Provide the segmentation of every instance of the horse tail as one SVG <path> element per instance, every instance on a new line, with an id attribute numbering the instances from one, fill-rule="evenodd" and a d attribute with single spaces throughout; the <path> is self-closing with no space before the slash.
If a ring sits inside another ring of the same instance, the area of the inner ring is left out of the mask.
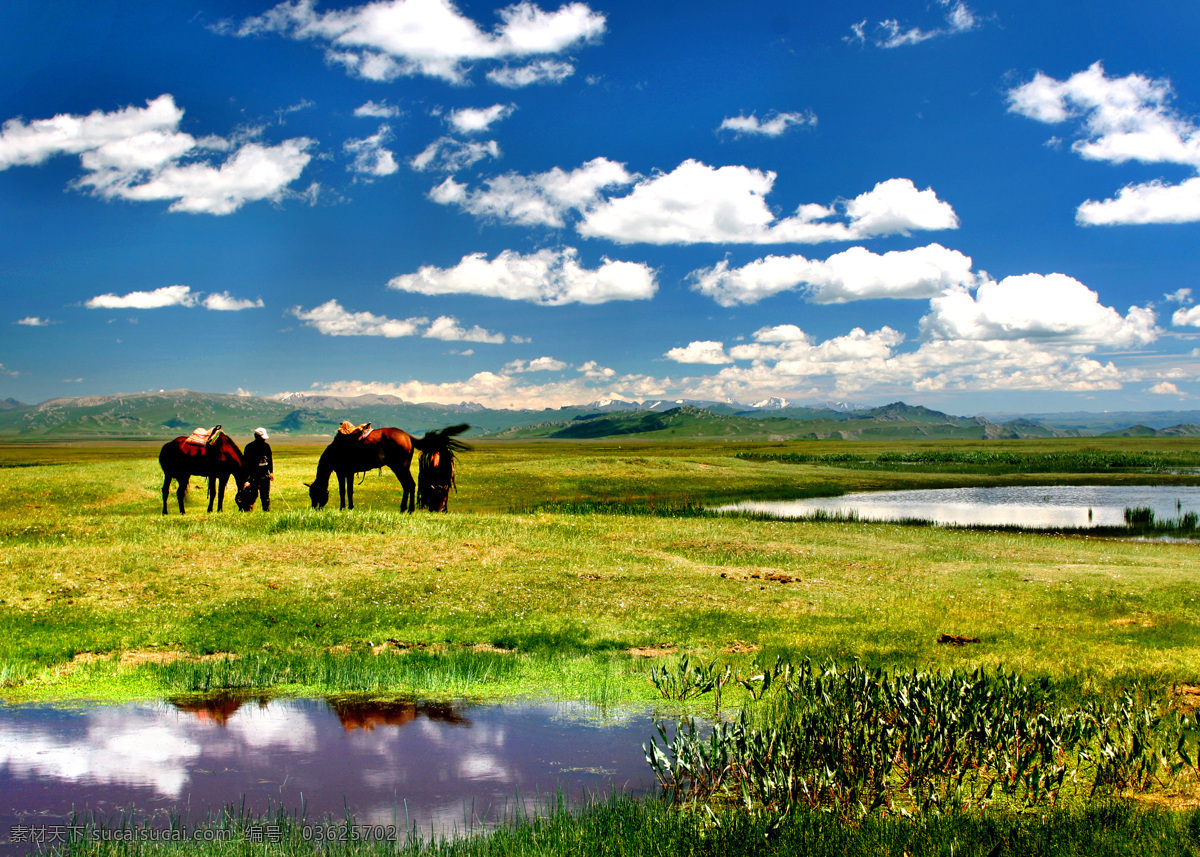
<path id="1" fill-rule="evenodd" d="M 457 439 L 457 435 L 461 434 L 470 429 L 469 425 L 464 423 L 437 430 L 428 431 L 422 438 L 413 438 L 413 446 L 417 449 L 423 451 L 445 451 L 453 453 L 469 451 L 471 447 L 467 444 Z"/>

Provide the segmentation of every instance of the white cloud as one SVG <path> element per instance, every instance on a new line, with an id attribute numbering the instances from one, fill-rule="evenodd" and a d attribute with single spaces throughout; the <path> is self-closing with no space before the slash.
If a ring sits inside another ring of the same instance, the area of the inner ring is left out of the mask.
<path id="1" fill-rule="evenodd" d="M 170 306 L 193 307 L 199 303 L 199 295 L 192 292 L 188 285 L 172 285 L 149 291 L 134 291 L 121 296 L 111 293 L 103 294 L 92 298 L 85 302 L 85 306 L 89 308 L 123 309 L 127 308 L 142 309 L 160 308 Z"/>
<path id="2" fill-rule="evenodd" d="M 31 317 L 26 317 L 14 322 L 15 324 L 34 327 L 47 326 L 53 323 L 51 320 L 43 318 L 30 316 Z"/>
<path id="3" fill-rule="evenodd" d="M 1096 293 L 1075 279 L 1062 274 L 1010 276 L 1001 281 L 982 283 L 974 297 L 966 289 L 956 289 L 931 300 L 931 312 L 921 320 L 922 331 L 931 339 L 1008 341 L 1017 339 L 1054 341 L 1062 345 L 1127 347 L 1152 343 L 1159 333 L 1152 310 L 1133 306 L 1124 318 L 1114 309 L 1100 304 Z"/>
<path id="4" fill-rule="evenodd" d="M 1175 326 L 1195 326 L 1200 327 L 1200 305 L 1177 309 L 1172 318 L 1172 324 Z"/>
<path id="5" fill-rule="evenodd" d="M 469 329 L 463 328 L 455 317 L 448 316 L 440 316 L 434 320 L 422 335 L 426 338 L 432 338 L 449 341 L 464 341 L 497 344 L 505 343 L 506 337 L 502 334 L 490 332 L 477 325 Z"/>
<path id="6" fill-rule="evenodd" d="M 169 210 L 220 215 L 231 213 L 250 201 L 282 199 L 310 161 L 311 139 L 295 138 L 271 147 L 255 142 L 237 142 L 213 136 L 198 139 L 177 129 L 184 113 L 168 93 L 148 102 L 145 108 L 129 107 L 109 113 L 96 111 L 86 116 L 62 115 L 26 123 L 16 118 L 6 121 L 0 134 L 0 170 L 16 165 L 36 165 L 55 155 L 78 154 L 85 173 L 71 184 L 104 198 L 143 201 L 172 200 Z M 202 159 L 213 152 L 232 152 L 223 163 L 213 164 Z"/>
<path id="7" fill-rule="evenodd" d="M 345 309 L 334 299 L 309 310 L 304 310 L 300 307 L 292 308 L 291 313 L 305 324 L 324 334 L 332 336 L 381 336 L 389 338 L 397 338 L 417 335 L 421 327 L 429 323 L 427 318 L 412 318 L 404 320 L 396 320 L 366 312 L 352 312 Z"/>
<path id="8" fill-rule="evenodd" d="M 452 173 L 468 168 L 484 158 L 499 158 L 501 153 L 497 141 L 462 141 L 449 137 L 443 137 L 434 141 L 410 161 L 410 166 L 417 171 L 437 170 Z"/>
<path id="9" fill-rule="evenodd" d="M 1132 74 L 1122 78 L 1108 78 L 1099 62 L 1061 82 L 1038 71 L 1031 81 L 1008 91 L 1009 111 L 1049 124 L 1076 120 L 1080 126 L 1080 136 L 1071 147 L 1082 158 L 1118 164 L 1133 161 L 1184 165 L 1200 171 L 1200 127 L 1194 118 L 1181 115 L 1170 106 L 1175 93 L 1169 81 Z M 1200 176 L 1176 185 L 1158 181 L 1130 185 L 1118 191 L 1117 196 L 1103 201 L 1088 200 L 1078 207 L 1077 221 L 1086 225 L 1194 222 L 1200 220 Z"/>
<path id="10" fill-rule="evenodd" d="M 588 269 L 581 266 L 576 248 L 567 247 L 560 250 L 546 249 L 527 255 L 505 250 L 489 261 L 483 253 L 467 255 L 453 268 L 422 267 L 414 274 L 399 275 L 388 282 L 389 288 L 428 295 L 470 294 L 524 301 L 551 307 L 573 303 L 598 304 L 616 300 L 640 300 L 652 298 L 657 288 L 654 270 L 644 264 L 604 259 L 599 268 Z"/>
<path id="11" fill-rule="evenodd" d="M 829 222 L 838 215 L 837 207 L 814 204 L 801 205 L 792 217 L 777 219 L 764 200 L 774 184 L 776 174 L 738 166 L 714 168 L 690 159 L 671 172 L 639 181 L 629 195 L 601 203 L 588 210 L 578 228 L 581 234 L 626 243 L 684 244 L 697 243 L 811 243 L 858 240 L 888 234 L 908 234 L 912 230 L 951 229 L 959 225 L 952 208 L 929 189 L 920 192 L 909 179 L 889 179 L 842 205 L 850 223 Z"/>
<path id="12" fill-rule="evenodd" d="M 353 172 L 370 177 L 383 177 L 397 172 L 399 168 L 392 152 L 384 146 L 393 138 L 390 127 L 382 124 L 376 134 L 366 138 L 348 140 L 343 145 L 343 150 L 354 158 L 350 168 Z"/>
<path id="13" fill-rule="evenodd" d="M 731 363 L 732 359 L 725 351 L 723 343 L 716 341 L 692 341 L 687 346 L 674 348 L 665 353 L 664 357 L 679 363 L 692 364 L 724 364 Z"/>
<path id="14" fill-rule="evenodd" d="M 261 298 L 253 300 L 237 298 L 226 292 L 208 294 L 202 301 L 203 306 L 209 310 L 224 311 L 237 311 L 254 308 L 261 308 L 265 305 Z"/>
<path id="15" fill-rule="evenodd" d="M 422 74 L 454 82 L 464 81 L 470 61 L 499 60 L 557 54 L 599 38 L 605 31 L 605 17 L 580 2 L 567 3 L 554 12 L 545 12 L 527 0 L 499 10 L 500 24 L 489 34 L 455 8 L 449 0 L 383 0 L 341 10 L 317 13 L 313 0 L 297 0 L 282 3 L 260 16 L 246 20 L 237 31 L 240 36 L 273 32 L 300 40 L 314 40 L 325 43 L 327 59 L 366 79 L 385 81 L 404 75 Z"/>
<path id="16" fill-rule="evenodd" d="M 835 303 L 874 298 L 931 298 L 953 287 L 972 287 L 976 282 L 970 257 L 935 243 L 916 249 L 875 254 L 862 247 L 854 247 L 821 261 L 808 259 L 802 256 L 769 256 L 732 270 L 727 261 L 691 273 L 694 290 L 711 298 L 722 306 L 751 303 L 786 290 L 803 288 L 808 299 L 816 303 Z"/>
<path id="17" fill-rule="evenodd" d="M 802 113 L 798 112 L 771 113 L 766 120 L 760 121 L 753 112 L 748 116 L 726 117 L 717 129 L 730 131 L 738 135 L 757 135 L 773 137 L 781 136 L 789 128 L 795 126 L 812 126 L 817 124 L 817 116 L 810 111 Z"/>
<path id="18" fill-rule="evenodd" d="M 559 371 L 568 368 L 568 364 L 560 360 L 545 356 L 528 361 L 514 360 L 505 365 L 502 371 L 510 373 L 523 373 L 547 371 Z"/>
<path id="19" fill-rule="evenodd" d="M 491 125 L 508 117 L 515 111 L 516 106 L 512 104 L 495 104 L 486 108 L 464 108 L 450 112 L 447 116 L 447 121 L 456 132 L 467 134 L 478 133 L 488 130 Z"/>
<path id="20" fill-rule="evenodd" d="M 1183 396 L 1183 394 L 1174 383 L 1164 381 L 1154 385 L 1148 389 L 1149 393 L 1160 395 L 1166 395 Z"/>
<path id="21" fill-rule="evenodd" d="M 884 20 L 875 25 L 871 34 L 867 34 L 867 20 L 851 25 L 852 35 L 844 38 L 851 43 L 870 43 L 881 48 L 892 48 L 918 44 L 933 38 L 971 31 L 981 25 L 975 13 L 960 0 L 938 0 L 939 4 L 947 9 L 944 26 L 926 30 L 916 27 L 905 28 L 895 19 Z"/>
<path id="22" fill-rule="evenodd" d="M 489 71 L 486 76 L 488 80 L 495 84 L 509 88 L 519 88 L 536 84 L 558 84 L 574 74 L 575 66 L 562 60 L 538 60 L 521 66 L 503 66 Z"/>
<path id="23" fill-rule="evenodd" d="M 353 115 L 362 118 L 394 118 L 400 115 L 400 110 L 397 106 L 389 105 L 385 102 L 377 102 L 370 100 L 355 109 Z"/>
<path id="24" fill-rule="evenodd" d="M 1182 305 L 1190 305 L 1193 301 L 1191 288 L 1183 287 L 1171 293 L 1164 294 L 1164 298 L 1168 301 L 1178 303 Z"/>
<path id="25" fill-rule="evenodd" d="M 635 179 L 622 165 L 601 157 L 587 162 L 576 170 L 566 171 L 556 167 L 546 172 L 527 176 L 511 173 L 485 180 L 487 189 L 473 191 L 449 178 L 430 192 L 431 200 L 444 204 L 454 204 L 475 215 L 523 225 L 565 226 L 564 216 L 570 211 L 588 208 L 600 199 L 600 191 L 606 188 L 627 185 Z"/>

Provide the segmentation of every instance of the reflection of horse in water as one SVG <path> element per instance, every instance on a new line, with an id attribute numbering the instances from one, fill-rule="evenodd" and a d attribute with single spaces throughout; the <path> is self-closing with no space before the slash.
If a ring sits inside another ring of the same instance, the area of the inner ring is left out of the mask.
<path id="1" fill-rule="evenodd" d="M 231 476 L 239 475 L 244 467 L 241 450 L 234 441 L 217 426 L 206 442 L 195 442 L 182 435 L 163 445 L 158 459 L 164 475 L 162 490 L 162 513 L 166 516 L 171 480 L 178 482 L 177 497 L 180 513 L 184 513 L 185 498 L 191 476 L 208 477 L 208 511 L 212 512 L 215 497 L 218 511 L 222 509 L 226 485 Z"/>
<path id="2" fill-rule="evenodd" d="M 458 712 L 452 703 L 392 701 L 385 702 L 332 699 L 327 703 L 337 716 L 344 730 L 350 732 L 359 729 L 372 732 L 377 726 L 402 726 L 422 716 L 431 721 L 459 725 L 470 725 L 470 720 Z"/>
<path id="3" fill-rule="evenodd" d="M 337 473 L 341 507 L 353 509 L 354 474 L 387 467 L 392 469 L 403 488 L 401 509 L 410 512 L 415 508 L 416 486 L 410 471 L 413 450 L 449 452 L 451 447 L 466 448 L 454 437 L 470 428 L 466 423 L 426 434 L 424 438 L 417 438 L 397 428 L 389 427 L 373 430 L 359 435 L 337 435 L 321 455 L 314 481 L 308 484 L 312 508 L 323 508 L 329 501 L 329 481 L 331 474 Z"/>

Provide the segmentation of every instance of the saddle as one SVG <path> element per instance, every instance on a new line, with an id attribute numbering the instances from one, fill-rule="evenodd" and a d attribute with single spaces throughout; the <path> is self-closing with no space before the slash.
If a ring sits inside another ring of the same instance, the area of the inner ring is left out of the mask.
<path id="1" fill-rule="evenodd" d="M 185 440 L 185 442 L 203 446 L 206 446 L 216 441 L 223 433 L 221 424 L 219 424 L 208 429 L 200 427 L 196 428 L 192 432 Z"/>
<path id="2" fill-rule="evenodd" d="M 345 420 L 344 419 L 338 429 L 338 438 L 342 440 L 356 440 L 360 439 L 370 432 L 372 423 L 368 422 L 356 426 Z"/>

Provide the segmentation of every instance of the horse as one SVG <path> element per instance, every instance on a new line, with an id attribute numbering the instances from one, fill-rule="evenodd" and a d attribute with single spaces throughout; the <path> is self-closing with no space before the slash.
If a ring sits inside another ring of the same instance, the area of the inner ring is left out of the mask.
<path id="1" fill-rule="evenodd" d="M 390 427 L 375 429 L 358 436 L 338 434 L 324 450 L 319 460 L 316 475 L 312 483 L 306 483 L 313 509 L 323 509 L 329 500 L 329 480 L 332 473 L 337 474 L 342 509 L 354 509 L 353 492 L 355 474 L 388 466 L 393 471 L 403 488 L 401 511 L 412 512 L 415 507 L 415 484 L 410 471 L 414 449 L 423 451 L 427 449 L 449 451 L 451 447 L 466 448 L 453 437 L 469 429 L 469 425 L 461 424 L 425 434 L 424 438 L 417 438 L 398 428 Z"/>
<path id="2" fill-rule="evenodd" d="M 431 512 L 447 512 L 449 492 L 455 487 L 455 453 L 467 450 L 471 447 L 447 435 L 448 429 L 442 432 L 430 432 L 422 439 L 430 443 L 422 452 L 419 459 L 418 474 L 417 505 Z"/>
<path id="3" fill-rule="evenodd" d="M 209 481 L 208 488 L 208 511 L 212 512 L 215 497 L 218 511 L 222 510 L 226 485 L 231 476 L 237 476 L 239 484 L 244 464 L 241 450 L 229 436 L 219 429 L 208 443 L 196 444 L 182 435 L 164 444 L 159 455 L 159 463 L 164 475 L 162 490 L 163 505 L 161 514 L 166 515 L 171 481 L 176 480 L 178 484 L 177 496 L 180 513 L 185 514 L 185 497 L 191 476 L 207 477 Z"/>

